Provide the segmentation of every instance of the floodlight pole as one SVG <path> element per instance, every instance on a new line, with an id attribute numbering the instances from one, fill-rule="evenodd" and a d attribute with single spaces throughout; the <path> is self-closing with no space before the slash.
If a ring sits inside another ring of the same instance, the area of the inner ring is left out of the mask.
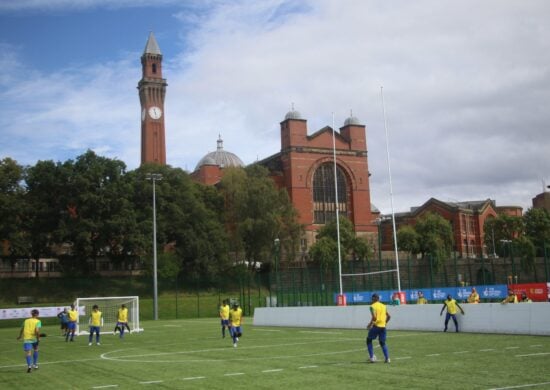
<path id="1" fill-rule="evenodd" d="M 334 178 L 335 199 L 336 213 L 337 240 L 338 265 L 339 275 L 339 292 L 340 296 L 343 296 L 342 270 L 341 250 L 340 237 L 339 209 L 338 187 L 337 174 L 336 150 L 335 141 L 335 130 L 334 111 L 332 114 L 333 129 L 332 130 L 333 152 Z"/>
<path id="2" fill-rule="evenodd" d="M 158 320 L 158 294 L 157 271 L 157 237 L 156 214 L 156 187 L 155 185 L 156 181 L 162 180 L 162 174 L 154 173 L 146 173 L 146 179 L 152 181 L 153 187 L 153 287 L 154 291 L 153 300 L 153 308 L 154 312 L 153 314 L 154 320 Z"/>

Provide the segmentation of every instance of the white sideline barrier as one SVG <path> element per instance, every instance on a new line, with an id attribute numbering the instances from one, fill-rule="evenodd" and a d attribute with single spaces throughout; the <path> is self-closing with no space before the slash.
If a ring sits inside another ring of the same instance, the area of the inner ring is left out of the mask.
<path id="1" fill-rule="evenodd" d="M 465 310 L 466 315 L 457 314 L 460 332 L 541 335 L 550 335 L 550 303 L 542 302 L 507 304 L 493 303 L 471 304 L 460 304 Z M 328 307 L 302 307 L 256 308 L 254 313 L 253 326 L 270 326 L 365 329 L 371 318 L 368 305 L 355 305 L 343 307 L 332 306 Z M 440 316 L 442 304 L 436 304 L 418 305 L 413 304 L 397 306 L 387 306 L 392 318 L 387 329 L 396 330 L 442 331 L 444 326 L 445 312 Z M 451 318 L 448 331 L 455 332 L 454 324 Z"/>

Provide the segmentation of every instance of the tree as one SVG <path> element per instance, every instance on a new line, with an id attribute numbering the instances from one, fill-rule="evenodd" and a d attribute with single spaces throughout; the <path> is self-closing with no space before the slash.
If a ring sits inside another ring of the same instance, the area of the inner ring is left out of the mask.
<path id="1" fill-rule="evenodd" d="M 297 214 L 285 191 L 277 189 L 273 181 L 268 175 L 268 170 L 264 167 L 256 164 L 245 168 L 227 168 L 220 183 L 220 189 L 225 200 L 225 219 L 230 241 L 230 250 L 236 262 L 247 260 L 250 269 L 255 269 L 257 263 L 270 263 L 275 239 L 279 239 L 281 247 L 288 258 L 293 257 L 301 235 L 302 228 L 297 221 Z M 241 253 L 245 257 L 241 259 Z"/>
<path id="2" fill-rule="evenodd" d="M 21 183 L 22 183 L 24 172 L 24 168 L 8 157 L 0 161 L 0 255 L 1 257 L 10 259 L 13 267 L 17 258 L 25 254 L 25 242 L 22 230 L 23 215 L 22 214 L 25 190 Z"/>
<path id="3" fill-rule="evenodd" d="M 418 219 L 414 229 L 417 233 L 419 238 L 418 243 L 418 253 L 421 253 L 423 258 L 429 256 L 434 263 L 436 270 L 444 264 L 445 260 L 449 258 L 453 247 L 453 237 L 451 224 L 439 214 L 428 212 Z"/>
<path id="4" fill-rule="evenodd" d="M 407 251 L 414 254 L 419 253 L 420 245 L 420 240 L 421 240 L 420 236 L 417 232 L 413 226 L 405 225 L 398 230 L 397 235 L 397 240 L 400 251 L 401 250 Z"/>
<path id="5" fill-rule="evenodd" d="M 334 265 L 337 261 L 337 242 L 333 239 L 329 237 L 320 237 L 311 247 L 309 251 L 309 255 L 313 261 L 319 264 L 322 269 L 326 270 Z"/>
<path id="6" fill-rule="evenodd" d="M 487 219 L 484 224 L 485 237 L 484 238 L 485 245 L 489 248 L 493 248 L 493 251 L 500 256 L 504 256 L 507 250 L 506 245 L 510 242 L 524 234 L 525 228 L 523 220 L 521 217 L 511 216 L 505 214 L 501 214 L 494 218 Z"/>
<path id="7" fill-rule="evenodd" d="M 548 210 L 540 208 L 529 208 L 523 217 L 525 225 L 525 232 L 527 237 L 529 237 L 532 242 L 541 253 L 543 253 L 545 245 L 550 245 L 550 213 Z"/>

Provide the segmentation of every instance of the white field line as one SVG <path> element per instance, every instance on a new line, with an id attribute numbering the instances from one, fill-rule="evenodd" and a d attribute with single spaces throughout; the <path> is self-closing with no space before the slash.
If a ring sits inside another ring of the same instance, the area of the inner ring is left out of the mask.
<path id="1" fill-rule="evenodd" d="M 114 384 L 115 385 L 111 385 L 97 386 L 91 388 L 93 389 L 98 389 L 107 388 L 118 387 L 118 385 Z"/>
<path id="2" fill-rule="evenodd" d="M 299 331 L 299 333 L 316 334 L 342 334 L 342 332 L 336 332 L 318 331 Z"/>
<path id="3" fill-rule="evenodd" d="M 488 349 L 482 349 L 478 351 L 480 352 L 485 352 L 494 351 L 494 349 L 490 348 Z"/>
<path id="4" fill-rule="evenodd" d="M 535 353 L 529 354 L 515 355 L 515 357 L 524 357 L 537 356 L 546 355 L 550 355 L 550 352 L 545 352 L 547 353 Z"/>
<path id="5" fill-rule="evenodd" d="M 491 390 L 505 390 L 522 388 L 533 387 L 544 386 L 550 384 L 550 382 L 542 382 L 544 383 L 528 384 L 520 385 L 504 387 L 488 389 Z"/>
<path id="6" fill-rule="evenodd" d="M 224 374 L 224 376 L 236 376 L 245 375 L 245 373 L 226 373 L 228 374 Z"/>
<path id="7" fill-rule="evenodd" d="M 318 368 L 318 366 L 316 365 L 312 365 L 310 366 L 306 366 L 298 367 L 298 369 L 305 369 Z"/>
<path id="8" fill-rule="evenodd" d="M 457 351 L 452 353 L 456 354 L 461 354 L 470 353 L 470 351 Z"/>
<path id="9" fill-rule="evenodd" d="M 412 359 L 412 357 L 410 356 L 406 356 L 404 357 L 396 357 L 395 360 L 401 360 Z"/>
<path id="10" fill-rule="evenodd" d="M 425 355 L 425 356 L 429 357 L 438 356 L 442 355 L 439 353 L 435 353 L 433 354 L 429 354 Z"/>
<path id="11" fill-rule="evenodd" d="M 511 347 L 507 347 L 504 349 L 519 349 L 519 346 L 509 346 Z"/>
<path id="12" fill-rule="evenodd" d="M 145 384 L 143 385 L 150 384 L 154 384 L 161 383 L 164 381 L 162 380 L 157 380 L 155 381 L 149 381 L 139 382 L 139 384 Z"/>
<path id="13" fill-rule="evenodd" d="M 535 348 L 542 347 L 543 345 L 538 344 L 536 345 L 530 345 L 530 347 Z"/>
<path id="14" fill-rule="evenodd" d="M 198 376 L 196 377 L 187 377 L 181 379 L 186 381 L 189 380 L 198 380 L 207 378 L 203 376 Z"/>
<path id="15" fill-rule="evenodd" d="M 284 370 L 282 369 L 271 369 L 267 370 L 263 370 L 262 373 L 280 372 Z"/>
<path id="16" fill-rule="evenodd" d="M 279 330 L 277 329 L 278 330 L 273 329 L 275 330 L 269 329 L 261 329 L 253 328 L 252 331 L 267 332 L 280 332 L 283 330 Z"/>

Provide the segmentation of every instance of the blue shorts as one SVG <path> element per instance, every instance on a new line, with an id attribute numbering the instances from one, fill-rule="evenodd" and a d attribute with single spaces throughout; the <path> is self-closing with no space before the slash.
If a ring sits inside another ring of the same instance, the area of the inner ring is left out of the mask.
<path id="1" fill-rule="evenodd" d="M 229 328 L 229 320 L 227 319 L 221 319 L 221 325 L 224 326 L 228 326 Z"/>
<path id="2" fill-rule="evenodd" d="M 232 335 L 236 335 L 241 334 L 242 336 L 242 333 L 241 326 L 236 326 L 231 327 L 231 329 Z"/>
<path id="3" fill-rule="evenodd" d="M 39 342 L 37 341 L 35 342 L 24 342 L 23 347 L 23 348 L 25 352 L 32 350 L 32 349 L 37 350 Z"/>
<path id="4" fill-rule="evenodd" d="M 380 327 L 374 326 L 369 330 L 367 338 L 371 339 L 375 339 L 378 337 L 380 342 L 385 342 L 386 340 L 386 328 L 384 327 Z"/>
<path id="5" fill-rule="evenodd" d="M 69 322 L 67 325 L 67 329 L 71 330 L 75 330 L 76 328 L 76 322 Z"/>
<path id="6" fill-rule="evenodd" d="M 100 327 L 98 326 L 90 326 L 90 328 L 89 333 L 92 334 L 95 332 L 97 334 L 101 333 L 100 332 Z"/>

